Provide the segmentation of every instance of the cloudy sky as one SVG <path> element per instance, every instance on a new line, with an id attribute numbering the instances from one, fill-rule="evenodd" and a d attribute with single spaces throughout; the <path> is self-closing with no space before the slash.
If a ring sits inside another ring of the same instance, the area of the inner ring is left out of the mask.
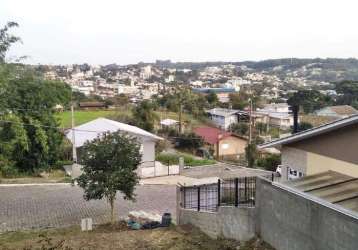
<path id="1" fill-rule="evenodd" d="M 222 60 L 229 61 L 258 60 L 271 58 L 294 57 L 306 58 L 311 57 L 358 57 L 358 18 L 357 14 L 358 4 L 357 0 L 192 0 L 38 0 L 0 0 L 0 25 L 2 26 L 8 21 L 16 21 L 21 25 L 15 32 L 23 39 L 23 44 L 15 46 L 11 51 L 10 56 L 30 56 L 29 63 L 45 63 L 56 64 L 79 63 L 103 64 L 116 63 L 121 64 L 136 63 L 140 61 L 152 62 L 156 59 L 170 59 L 174 61 L 211 61 Z"/>

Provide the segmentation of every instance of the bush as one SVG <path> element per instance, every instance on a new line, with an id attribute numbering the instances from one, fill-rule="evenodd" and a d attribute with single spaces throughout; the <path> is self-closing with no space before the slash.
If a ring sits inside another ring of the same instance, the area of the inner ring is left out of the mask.
<path id="1" fill-rule="evenodd" d="M 253 143 L 249 144 L 248 144 L 245 149 L 245 154 L 247 162 L 248 167 L 253 168 L 254 166 L 255 161 L 257 157 L 257 149 L 255 144 Z"/>
<path id="2" fill-rule="evenodd" d="M 194 133 L 185 133 L 187 134 L 182 134 L 177 137 L 176 146 L 176 147 L 181 148 L 188 149 L 193 151 L 203 146 L 204 142 L 202 138 L 198 136 Z"/>
<path id="3" fill-rule="evenodd" d="M 262 168 L 269 171 L 276 171 L 277 166 L 281 164 L 281 156 L 276 154 L 270 154 L 258 159 L 256 163 L 258 167 Z"/>
<path id="4" fill-rule="evenodd" d="M 157 142 L 155 146 L 155 150 L 156 154 L 158 154 L 162 152 L 168 148 L 168 141 L 166 140 L 161 140 Z"/>
<path id="5" fill-rule="evenodd" d="M 14 178 L 18 176 L 19 176 L 19 172 L 17 168 L 15 167 L 14 163 L 6 159 L 1 159 L 0 162 L 0 176 L 6 178 Z"/>
<path id="6" fill-rule="evenodd" d="M 169 165 L 178 165 L 179 163 L 179 157 L 184 157 L 184 164 L 187 166 L 198 166 L 214 164 L 215 162 L 214 160 L 206 159 L 198 159 L 193 157 L 193 156 L 186 154 L 179 154 L 161 153 L 163 154 L 158 154 L 156 157 L 156 161 L 158 161 L 165 165 L 167 165 L 169 162 Z"/>
<path id="7" fill-rule="evenodd" d="M 230 131 L 231 131 L 237 134 L 242 136 L 247 135 L 247 134 L 249 130 L 249 126 L 248 124 L 243 122 L 239 122 L 239 123 L 232 124 L 230 127 Z"/>

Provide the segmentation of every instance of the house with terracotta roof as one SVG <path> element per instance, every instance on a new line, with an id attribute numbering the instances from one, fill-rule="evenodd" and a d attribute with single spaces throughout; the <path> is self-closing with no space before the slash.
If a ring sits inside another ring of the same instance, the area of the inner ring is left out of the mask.
<path id="1" fill-rule="evenodd" d="M 213 155 L 218 159 L 239 159 L 240 155 L 245 154 L 245 148 L 247 145 L 247 139 L 214 127 L 199 127 L 192 130 L 196 135 L 202 137 L 207 147 L 213 151 Z"/>
<path id="2" fill-rule="evenodd" d="M 348 105 L 340 105 L 338 106 L 334 106 L 326 107 L 316 111 L 316 115 L 321 116 L 326 116 L 340 118 L 345 118 L 354 115 L 358 114 L 358 110 Z"/>

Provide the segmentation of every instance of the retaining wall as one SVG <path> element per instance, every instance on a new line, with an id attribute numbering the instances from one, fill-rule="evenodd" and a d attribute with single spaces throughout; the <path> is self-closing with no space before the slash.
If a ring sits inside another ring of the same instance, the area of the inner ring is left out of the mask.
<path id="1" fill-rule="evenodd" d="M 256 188 L 256 231 L 259 236 L 278 250 L 358 250 L 358 219 L 341 212 L 299 195 L 271 184 L 271 182 L 258 178 Z"/>
<path id="2" fill-rule="evenodd" d="M 177 191 L 177 224 L 181 225 L 184 224 L 191 224 L 196 226 L 212 238 L 223 237 L 242 241 L 246 241 L 255 236 L 255 208 L 221 207 L 219 207 L 217 212 L 197 211 L 196 210 L 184 209 L 180 207 L 180 191 L 178 186 Z"/>

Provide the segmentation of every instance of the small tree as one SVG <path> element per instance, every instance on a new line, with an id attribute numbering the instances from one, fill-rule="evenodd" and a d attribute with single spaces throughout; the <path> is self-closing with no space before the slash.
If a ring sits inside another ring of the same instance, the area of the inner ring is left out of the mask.
<path id="1" fill-rule="evenodd" d="M 136 172 L 137 166 L 141 163 L 140 145 L 135 138 L 119 132 L 111 133 L 107 132 L 102 136 L 97 138 L 91 142 L 85 144 L 83 148 L 83 155 L 82 159 L 83 167 L 83 174 L 74 180 L 78 182 L 78 185 L 84 189 L 84 197 L 86 200 L 106 198 L 111 208 L 111 223 L 114 224 L 114 204 L 117 191 L 119 191 L 124 194 L 124 199 L 134 200 L 134 190 L 139 178 Z"/>
<path id="2" fill-rule="evenodd" d="M 258 167 L 262 168 L 269 171 L 276 171 L 277 166 L 281 164 L 281 156 L 278 154 L 269 154 L 267 155 L 262 157 L 258 159 L 256 163 Z"/>
<path id="3" fill-rule="evenodd" d="M 242 136 L 248 135 L 247 134 L 249 130 L 249 126 L 248 124 L 243 122 L 238 122 L 240 123 L 235 123 L 230 126 L 230 130 L 235 133 Z"/>
<path id="4" fill-rule="evenodd" d="M 245 149 L 245 153 L 247 161 L 248 166 L 249 168 L 253 168 L 255 163 L 255 161 L 257 157 L 257 150 L 256 145 L 255 143 L 251 143 L 247 145 Z"/>
<path id="5" fill-rule="evenodd" d="M 179 148 L 186 149 L 190 149 L 192 152 L 194 154 L 196 150 L 203 146 L 204 142 L 203 138 L 199 136 L 198 136 L 194 133 L 183 133 L 185 134 L 181 134 L 177 137 L 177 141 L 176 146 Z"/>

